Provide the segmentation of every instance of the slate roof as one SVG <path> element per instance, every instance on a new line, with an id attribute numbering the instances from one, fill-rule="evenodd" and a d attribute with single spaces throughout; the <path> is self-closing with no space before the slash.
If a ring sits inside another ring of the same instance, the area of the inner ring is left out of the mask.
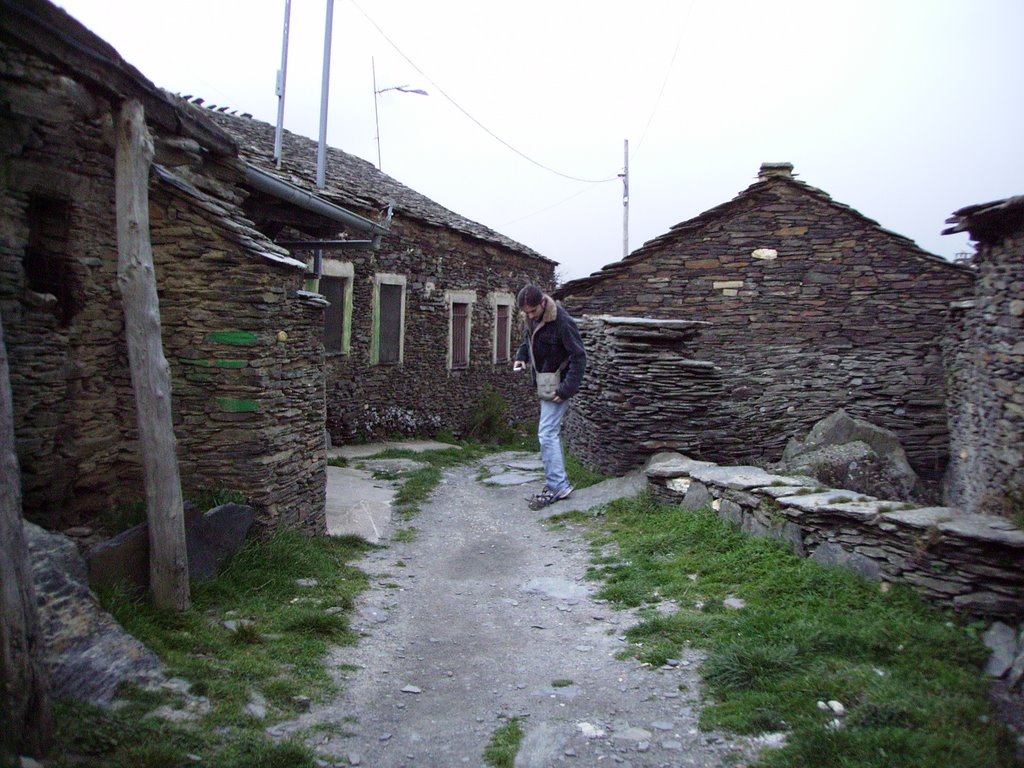
<path id="1" fill-rule="evenodd" d="M 455 213 L 380 171 L 371 163 L 333 147 L 327 147 L 326 183 L 323 189 L 316 189 L 317 141 L 285 130 L 282 139 L 282 167 L 278 169 L 273 159 L 275 126 L 246 116 L 237 116 L 221 111 L 192 106 L 209 118 L 236 141 L 242 159 L 254 166 L 303 188 L 340 206 L 380 213 L 393 203 L 395 216 L 404 216 L 432 226 L 449 229 L 482 241 L 498 245 L 528 257 L 552 264 L 556 263 L 533 250 L 485 226 Z"/>
<path id="2" fill-rule="evenodd" d="M 608 265 L 586 277 L 567 282 L 558 289 L 557 294 L 563 296 L 585 289 L 621 274 L 628 273 L 633 266 L 658 252 L 662 246 L 698 232 L 711 223 L 726 219 L 746 201 L 774 185 L 787 184 L 796 187 L 808 196 L 851 214 L 872 227 L 898 241 L 906 248 L 917 256 L 956 269 L 966 268 L 922 249 L 911 239 L 881 227 L 878 223 L 849 206 L 835 201 L 824 191 L 799 180 L 785 172 L 763 174 L 758 180 L 731 200 L 707 210 L 695 217 L 675 225 L 667 232 L 646 242 L 622 260 Z M 779 168 L 791 170 L 792 166 L 788 164 L 766 164 L 762 165 L 762 172 Z"/>
<path id="3" fill-rule="evenodd" d="M 972 239 L 979 242 L 993 243 L 1009 235 L 1024 231 L 1024 196 L 1016 196 L 1009 198 L 965 207 L 956 211 L 946 222 L 955 225 L 944 230 L 941 234 L 951 234 L 968 231 Z"/>

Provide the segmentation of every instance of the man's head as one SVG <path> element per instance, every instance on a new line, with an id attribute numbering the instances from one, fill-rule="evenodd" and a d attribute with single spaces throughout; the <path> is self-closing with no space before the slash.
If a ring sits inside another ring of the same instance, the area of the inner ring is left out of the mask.
<path id="1" fill-rule="evenodd" d="M 537 322 L 543 315 L 545 308 L 545 297 L 543 291 L 534 285 L 528 284 L 521 289 L 518 294 L 517 299 L 518 306 L 526 315 L 531 322 Z"/>

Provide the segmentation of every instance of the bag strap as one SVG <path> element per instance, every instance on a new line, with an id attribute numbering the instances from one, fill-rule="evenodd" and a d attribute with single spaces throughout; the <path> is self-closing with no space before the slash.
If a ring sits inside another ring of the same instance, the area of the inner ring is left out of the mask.
<path id="1" fill-rule="evenodd" d="M 531 364 L 535 373 L 540 373 L 537 367 L 534 356 L 533 345 L 536 333 L 539 327 L 531 331 L 528 348 Z M 560 365 L 557 371 L 560 375 L 568 368 L 569 361 L 567 357 Z M 526 330 L 530 330 L 528 325 Z"/>

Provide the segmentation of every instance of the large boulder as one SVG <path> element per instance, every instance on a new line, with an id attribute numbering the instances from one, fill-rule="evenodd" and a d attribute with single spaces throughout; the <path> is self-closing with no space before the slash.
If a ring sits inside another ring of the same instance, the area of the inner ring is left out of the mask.
<path id="1" fill-rule="evenodd" d="M 124 682 L 145 686 L 161 679 L 162 666 L 158 657 L 138 640 L 126 632 L 114 618 L 104 611 L 85 581 L 86 567 L 74 544 L 64 535 L 48 531 L 25 520 L 24 527 L 29 549 L 40 620 L 46 646 L 46 662 L 49 673 L 51 693 L 57 697 L 67 697 L 99 705 L 111 704 Z"/>
<path id="2" fill-rule="evenodd" d="M 906 455 L 894 433 L 863 420 L 854 418 L 841 409 L 816 423 L 804 439 L 792 438 L 786 446 L 780 463 L 775 469 L 781 473 L 810 475 L 826 486 L 847 489 L 882 499 L 907 500 L 915 498 L 921 491 L 921 482 L 907 460 Z"/>

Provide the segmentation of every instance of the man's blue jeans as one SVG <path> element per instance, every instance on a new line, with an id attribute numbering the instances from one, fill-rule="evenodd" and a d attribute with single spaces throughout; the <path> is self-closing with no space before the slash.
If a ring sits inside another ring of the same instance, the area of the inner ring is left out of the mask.
<path id="1" fill-rule="evenodd" d="M 569 407 L 569 400 L 558 403 L 541 399 L 540 404 L 540 417 L 538 427 L 538 435 L 547 488 L 556 493 L 568 487 L 569 483 L 566 473 L 560 435 L 561 423 Z"/>

